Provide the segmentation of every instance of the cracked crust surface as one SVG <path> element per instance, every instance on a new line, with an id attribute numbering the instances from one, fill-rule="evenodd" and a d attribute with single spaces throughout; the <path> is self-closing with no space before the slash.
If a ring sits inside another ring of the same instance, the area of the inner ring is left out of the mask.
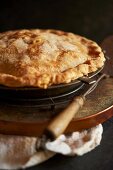
<path id="1" fill-rule="evenodd" d="M 104 55 L 101 49 L 95 42 L 78 35 L 61 31 L 55 30 L 45 30 L 35 29 L 33 30 L 23 30 L 11 31 L 0 33 L 0 84 L 11 87 L 25 87 L 23 86 L 46 88 L 54 84 L 68 83 L 91 72 L 95 72 L 99 68 L 103 66 L 105 60 Z"/>

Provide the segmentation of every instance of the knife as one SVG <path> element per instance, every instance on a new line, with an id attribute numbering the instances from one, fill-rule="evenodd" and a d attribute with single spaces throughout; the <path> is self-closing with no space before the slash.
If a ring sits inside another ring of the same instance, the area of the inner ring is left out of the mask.
<path id="1" fill-rule="evenodd" d="M 86 99 L 86 96 L 92 92 L 96 87 L 100 80 L 106 77 L 110 77 L 109 76 L 105 74 L 101 74 L 97 80 L 96 81 L 96 82 L 91 85 L 90 86 L 84 93 L 85 94 L 83 94 L 79 96 L 75 96 L 67 107 L 62 111 L 53 119 L 52 120 L 47 127 L 44 133 L 46 137 L 52 140 L 56 139 L 59 136 L 64 133 L 64 132 L 73 118 L 83 106 Z"/>

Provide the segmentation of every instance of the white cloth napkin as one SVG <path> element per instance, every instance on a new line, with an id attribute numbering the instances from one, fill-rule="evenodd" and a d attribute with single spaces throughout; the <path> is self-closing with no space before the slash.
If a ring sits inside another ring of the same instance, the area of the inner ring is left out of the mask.
<path id="1" fill-rule="evenodd" d="M 60 153 L 64 155 L 82 155 L 90 151 L 100 144 L 102 136 L 103 130 L 103 128 L 101 124 L 99 124 L 99 125 L 90 129 L 82 131 L 83 132 L 74 132 L 68 136 L 62 135 L 59 136 L 55 141 L 51 142 L 47 142 L 46 144 L 46 148 L 51 151 L 58 153 Z"/>
<path id="2" fill-rule="evenodd" d="M 72 155 L 70 156 L 78 155 L 82 155 L 90 151 L 100 144 L 101 138 L 102 138 L 103 128 L 101 124 L 93 128 L 79 132 L 74 132 L 71 134 L 67 136 L 63 135 L 59 136 L 54 142 L 47 141 L 45 145 L 46 149 L 44 151 L 43 149 L 38 151 L 36 149 L 37 138 L 28 137 L 16 136 L 0 135 L 0 169 L 16 169 L 29 167 L 40 163 L 45 161 L 56 154 L 56 153 L 60 153 L 64 155 Z M 38 138 L 38 140 L 42 140 L 40 139 Z"/>

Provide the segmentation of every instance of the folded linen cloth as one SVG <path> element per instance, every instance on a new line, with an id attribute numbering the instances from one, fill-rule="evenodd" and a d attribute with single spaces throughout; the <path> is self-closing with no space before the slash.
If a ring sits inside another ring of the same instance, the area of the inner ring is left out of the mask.
<path id="1" fill-rule="evenodd" d="M 101 124 L 100 124 L 97 126 L 87 130 L 83 130 L 82 132 L 74 132 L 71 134 L 67 136 L 63 135 L 60 135 L 55 141 L 51 142 L 46 142 L 46 148 L 51 151 L 58 153 L 60 153 L 64 155 L 71 155 L 69 156 L 79 155 L 79 156 L 84 154 L 92 150 L 97 146 L 100 144 L 102 138 L 103 128 Z"/>
<path id="2" fill-rule="evenodd" d="M 100 144 L 102 138 L 103 128 L 101 124 L 97 126 L 87 130 L 83 130 L 82 132 L 74 132 L 71 134 L 64 136 L 66 135 L 61 135 L 54 141 L 47 141 L 45 145 L 45 149 L 40 150 L 42 149 L 37 150 L 37 140 L 39 141 L 42 139 L 38 138 L 28 137 L 16 136 L 4 135 L 0 134 L 0 169 L 15 169 L 26 168 L 40 163 L 45 161 L 56 154 L 56 153 L 60 153 L 64 155 L 74 156 L 75 155 L 82 155 L 90 151 Z"/>

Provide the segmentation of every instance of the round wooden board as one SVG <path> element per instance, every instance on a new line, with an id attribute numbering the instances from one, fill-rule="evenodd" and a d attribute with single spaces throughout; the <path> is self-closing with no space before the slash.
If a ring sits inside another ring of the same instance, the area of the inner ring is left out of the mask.
<path id="1" fill-rule="evenodd" d="M 2 104 L 2 101 L 0 104 L 0 133 L 10 135 L 16 135 L 33 136 L 37 136 L 41 135 L 48 124 L 52 119 L 55 115 L 55 114 L 53 114 L 51 110 L 40 110 L 31 106 L 30 108 L 9 106 L 6 104 Z M 65 132 L 66 133 L 72 132 L 75 131 L 80 131 L 80 130 L 89 128 L 95 126 L 100 123 L 102 123 L 108 119 L 112 116 L 113 116 L 113 78 L 108 78 L 102 80 L 94 91 L 88 96 L 84 106 L 74 118 L 69 125 Z M 108 73 L 112 75 L 113 75 L 113 58 L 111 54 L 112 53 L 108 53 L 109 57 L 109 59 L 106 63 L 106 65 L 104 69 L 104 72 Z M 102 45 L 107 52 L 107 47 L 105 46 L 106 42 L 108 43 L 110 48 L 109 40 L 107 40 L 103 43 Z M 60 108 L 56 110 L 56 115 L 60 111 L 61 111 L 62 108 Z"/>

